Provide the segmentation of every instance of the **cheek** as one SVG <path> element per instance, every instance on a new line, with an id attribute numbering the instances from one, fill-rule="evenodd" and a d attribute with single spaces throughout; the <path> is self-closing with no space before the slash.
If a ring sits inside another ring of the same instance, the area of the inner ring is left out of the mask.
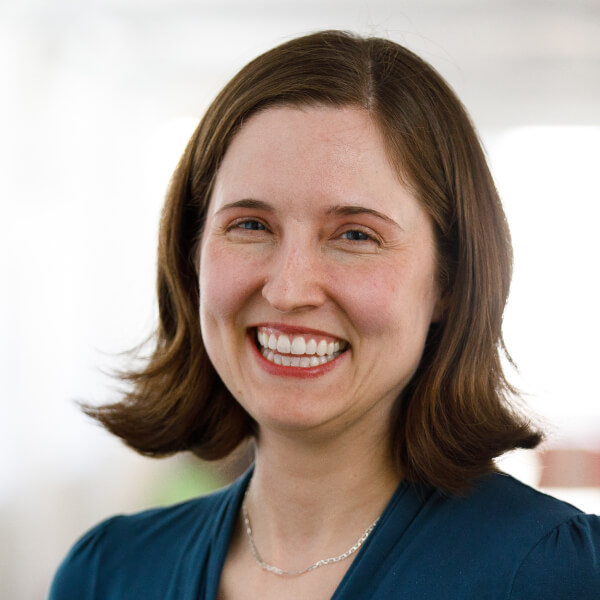
<path id="1" fill-rule="evenodd" d="M 431 322 L 437 297 L 436 287 L 430 270 L 425 264 L 421 270 L 413 265 L 400 266 L 394 263 L 380 265 L 374 268 L 341 273 L 331 279 L 343 292 L 339 297 L 343 299 L 345 310 L 352 321 L 361 331 L 363 335 L 378 337 L 414 335 L 425 338 Z"/>
<path id="2" fill-rule="evenodd" d="M 203 330 L 208 324 L 206 320 L 210 319 L 219 323 L 237 313 L 247 295 L 250 284 L 248 280 L 248 270 L 242 268 L 240 261 L 229 253 L 210 244 L 206 244 L 202 249 L 199 282 L 201 319 Z"/>

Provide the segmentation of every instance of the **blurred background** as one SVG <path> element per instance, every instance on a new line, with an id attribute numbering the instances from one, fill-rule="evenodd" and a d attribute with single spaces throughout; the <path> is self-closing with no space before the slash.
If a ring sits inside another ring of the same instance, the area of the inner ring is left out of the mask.
<path id="1" fill-rule="evenodd" d="M 154 282 L 157 225 L 163 196 L 171 172 L 191 132 L 212 98 L 235 72 L 258 53 L 298 35 L 325 28 L 341 28 L 395 39 L 431 62 L 452 85 L 469 110 L 486 147 L 514 236 L 515 276 L 505 320 L 505 341 L 520 370 L 511 376 L 550 433 L 543 449 L 535 454 L 517 453 L 504 459 L 501 467 L 592 512 L 600 512 L 600 394 L 597 387 L 600 290 L 598 279 L 600 196 L 597 182 L 600 147 L 600 2 L 596 0 L 277 0 L 0 0 L 0 555 L 0 597 L 12 600 L 44 599 L 54 569 L 76 538 L 99 520 L 114 513 L 175 501 L 222 485 L 233 473 L 228 465 L 210 466 L 183 456 L 157 462 L 137 456 L 81 415 L 75 401 L 101 403 L 115 398 L 115 384 L 105 372 L 125 365 L 118 354 L 145 339 L 156 321 Z"/>

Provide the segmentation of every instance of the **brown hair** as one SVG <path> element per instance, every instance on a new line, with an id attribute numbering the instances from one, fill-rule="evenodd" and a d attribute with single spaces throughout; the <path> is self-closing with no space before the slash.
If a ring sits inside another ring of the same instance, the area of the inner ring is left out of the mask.
<path id="1" fill-rule="evenodd" d="M 200 332 L 197 260 L 198 245 L 215 175 L 232 138 L 248 116 L 270 105 L 298 105 L 359 106 L 367 109 L 382 131 L 389 155 L 401 177 L 411 186 L 432 217 L 436 230 L 440 281 L 447 307 L 442 322 L 431 326 L 419 369 L 396 403 L 392 427 L 392 452 L 403 475 L 410 480 L 426 482 L 451 492 L 463 491 L 474 477 L 494 470 L 493 459 L 511 448 L 536 446 L 542 437 L 509 403 L 514 394 L 501 368 L 501 324 L 511 276 L 512 257 L 508 226 L 478 138 L 460 101 L 433 68 L 405 48 L 385 39 L 360 37 L 341 32 L 326 31 L 292 40 L 254 59 L 231 80 L 213 102 L 190 141 L 173 176 L 161 220 L 158 266 L 159 323 L 153 353 L 145 367 L 126 376 L 133 386 L 120 403 L 85 410 L 137 451 L 154 457 L 188 449 L 205 459 L 223 458 L 254 432 L 255 424 L 227 390 L 208 359 Z"/>

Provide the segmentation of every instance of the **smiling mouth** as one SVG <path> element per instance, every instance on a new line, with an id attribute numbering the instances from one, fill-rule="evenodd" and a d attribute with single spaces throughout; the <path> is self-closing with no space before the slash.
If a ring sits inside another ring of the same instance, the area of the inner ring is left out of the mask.
<path id="1" fill-rule="evenodd" d="M 317 335 L 289 335 L 258 327 L 256 331 L 255 339 L 257 347 L 265 359 L 277 365 L 289 367 L 309 368 L 323 365 L 334 360 L 348 349 L 349 345 L 345 340 L 337 339 L 330 339 Z"/>

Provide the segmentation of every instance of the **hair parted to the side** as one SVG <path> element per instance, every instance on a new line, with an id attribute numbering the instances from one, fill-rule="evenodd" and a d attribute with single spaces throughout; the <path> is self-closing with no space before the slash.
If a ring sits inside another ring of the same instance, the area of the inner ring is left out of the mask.
<path id="1" fill-rule="evenodd" d="M 446 307 L 442 322 L 432 325 L 419 369 L 397 402 L 391 427 L 392 451 L 400 471 L 408 480 L 426 482 L 451 493 L 465 490 L 473 479 L 494 469 L 493 459 L 509 449 L 535 447 L 542 437 L 511 404 L 514 394 L 503 373 L 500 358 L 503 347 L 501 325 L 511 277 L 512 256 L 508 226 L 479 141 L 461 102 L 434 69 L 410 51 L 393 42 L 378 38 L 363 38 L 343 32 L 325 31 L 290 41 L 254 59 L 231 80 L 213 102 L 190 141 L 172 178 L 161 220 L 158 265 L 159 322 L 154 352 L 144 369 L 126 375 L 133 387 L 120 403 L 85 410 L 137 451 L 156 457 L 188 449 L 205 459 L 223 458 L 254 432 L 255 424 L 234 399 L 212 367 L 203 344 L 199 322 L 198 247 L 215 174 L 232 138 L 250 115 L 272 105 L 296 105 L 359 106 L 368 111 L 381 130 L 390 157 L 401 178 L 410 185 L 434 221 L 437 239 L 439 280 Z"/>

